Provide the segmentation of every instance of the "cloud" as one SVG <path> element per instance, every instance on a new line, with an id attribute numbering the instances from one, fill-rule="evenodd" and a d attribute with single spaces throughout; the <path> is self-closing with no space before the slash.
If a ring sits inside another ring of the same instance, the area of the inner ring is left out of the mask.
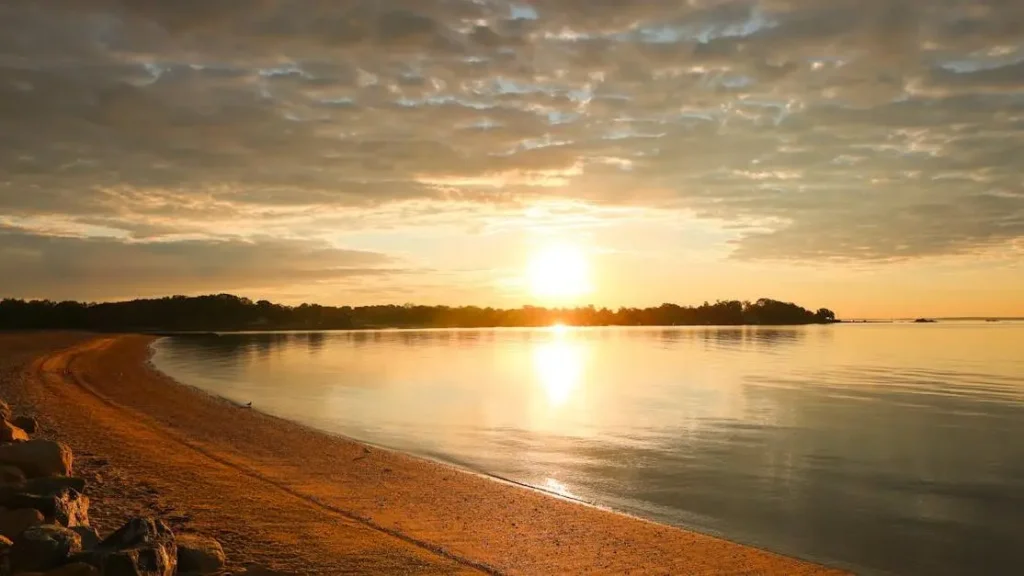
<path id="1" fill-rule="evenodd" d="M 0 225 L 0 266 L 5 272 L 0 281 L 0 293 L 5 296 L 65 298 L 100 298 L 166 295 L 171 292 L 215 292 L 272 287 L 280 284 L 281 277 L 303 286 L 318 283 L 336 285 L 358 277 L 403 274 L 409 271 L 398 267 L 392 258 L 378 253 L 339 249 L 324 244 L 257 237 L 247 241 L 190 239 L 172 241 L 128 242 L 118 238 L 76 236 L 58 233 L 37 233 L 22 228 Z"/>
<path id="2" fill-rule="evenodd" d="M 21 218 L 58 216 L 122 231 L 133 241 L 52 239 L 95 253 L 155 249 L 154 238 L 199 233 L 218 256 L 270 241 L 284 258 L 300 247 L 278 237 L 248 241 L 212 227 L 235 216 L 278 233 L 299 215 L 307 225 L 335 214 L 421 200 L 443 211 L 446 203 L 488 203 L 558 198 L 601 204 L 677 209 L 728 222 L 771 222 L 770 229 L 749 229 L 736 241 L 736 258 L 881 260 L 961 253 L 1024 238 L 1024 186 L 1017 165 L 1024 132 L 1024 4 L 1010 0 L 825 0 L 700 1 L 538 0 L 523 2 L 261 0 L 252 2 L 128 0 L 44 1 L 0 4 L 0 214 Z M 182 243 L 179 258 L 202 258 L 200 246 Z"/>

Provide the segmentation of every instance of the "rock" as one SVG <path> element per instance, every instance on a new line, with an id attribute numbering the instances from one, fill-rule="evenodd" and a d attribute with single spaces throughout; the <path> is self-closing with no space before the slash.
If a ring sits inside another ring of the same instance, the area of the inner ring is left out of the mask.
<path id="1" fill-rule="evenodd" d="M 29 434 L 34 434 L 39 430 L 38 422 L 34 417 L 28 416 L 17 416 L 10 420 L 11 423 Z"/>
<path id="2" fill-rule="evenodd" d="M 178 570 L 182 573 L 206 575 L 213 574 L 218 574 L 224 570 L 226 559 L 222 546 L 218 541 L 212 538 L 191 534 L 180 534 L 176 538 L 178 561 Z"/>
<path id="3" fill-rule="evenodd" d="M 177 568 L 177 548 L 174 534 L 163 521 L 150 518 L 135 518 L 101 542 L 93 550 L 78 555 L 77 560 L 97 567 L 104 576 L 174 576 Z"/>
<path id="4" fill-rule="evenodd" d="M 11 485 L 19 485 L 24 483 L 26 479 L 24 474 L 19 467 L 8 465 L 0 465 L 0 486 Z"/>
<path id="5" fill-rule="evenodd" d="M 9 563 L 9 556 L 10 550 L 14 543 L 8 538 L 0 535 L 0 574 L 6 575 L 11 574 Z"/>
<path id="6" fill-rule="evenodd" d="M 77 563 L 68 564 L 47 572 L 20 573 L 18 576 L 100 576 L 99 571 L 94 567 L 88 564 L 75 562 Z"/>
<path id="7" fill-rule="evenodd" d="M 89 564 L 76 562 L 76 563 L 66 565 L 56 570 L 46 573 L 46 576 L 100 576 L 99 570 Z"/>
<path id="8" fill-rule="evenodd" d="M 0 423 L 0 443 L 24 442 L 29 440 L 29 436 L 25 431 L 5 420 L 1 420 Z"/>
<path id="9" fill-rule="evenodd" d="M 72 472 L 73 457 L 70 449 L 63 443 L 45 440 L 28 440 L 30 441 L 0 445 L 0 464 L 7 464 L 16 466 L 24 472 L 25 476 L 30 478 L 52 476 L 70 476 Z"/>
<path id="10" fill-rule="evenodd" d="M 173 561 L 162 547 L 154 548 L 138 548 L 112 552 L 99 556 L 100 560 L 99 569 L 104 576 L 173 576 L 177 573 L 170 566 Z"/>
<path id="11" fill-rule="evenodd" d="M 45 524 L 45 516 L 39 511 L 32 508 L 8 509 L 4 508 L 0 508 L 0 535 L 12 539 L 29 528 L 40 525 Z"/>
<path id="12" fill-rule="evenodd" d="M 67 563 L 71 557 L 81 551 L 81 543 L 79 535 L 64 527 L 53 525 L 42 525 L 29 528 L 14 538 L 9 557 L 11 570 L 16 574 L 22 572 L 46 572 Z"/>
<path id="13" fill-rule="evenodd" d="M 18 576 L 100 576 L 99 571 L 94 567 L 88 564 L 75 562 L 77 563 L 68 564 L 50 571 L 44 573 L 40 572 L 26 573 L 22 573 Z"/>
<path id="14" fill-rule="evenodd" d="M 100 543 L 101 539 L 97 530 L 89 526 L 77 526 L 69 528 L 78 534 L 79 534 L 82 542 L 82 549 L 87 551 L 92 549 Z"/>
<path id="15" fill-rule="evenodd" d="M 57 489 L 48 494 L 35 494 L 25 492 L 17 487 L 5 487 L 0 490 L 0 506 L 12 509 L 31 508 L 40 511 L 48 522 L 58 524 L 65 527 L 89 526 L 88 511 L 90 502 L 88 497 L 74 489 L 65 487 Z"/>
<path id="16" fill-rule="evenodd" d="M 10 420 L 12 417 L 12 412 L 9 405 L 4 401 L 0 399 L 0 418 L 3 418 L 5 420 Z"/>

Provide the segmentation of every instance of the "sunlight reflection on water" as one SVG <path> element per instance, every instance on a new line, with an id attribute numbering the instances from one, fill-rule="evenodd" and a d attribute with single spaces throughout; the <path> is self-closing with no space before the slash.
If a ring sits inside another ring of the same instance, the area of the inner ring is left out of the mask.
<path id="1" fill-rule="evenodd" d="M 543 484 L 542 488 L 550 492 L 570 498 L 574 498 L 577 496 L 569 490 L 567 485 L 553 478 L 546 478 Z"/>
<path id="2" fill-rule="evenodd" d="M 567 341 L 564 332 L 556 333 L 555 340 L 538 345 L 533 351 L 533 362 L 537 380 L 545 391 L 551 406 L 558 407 L 564 405 L 583 380 L 585 362 L 583 346 L 579 343 Z"/>

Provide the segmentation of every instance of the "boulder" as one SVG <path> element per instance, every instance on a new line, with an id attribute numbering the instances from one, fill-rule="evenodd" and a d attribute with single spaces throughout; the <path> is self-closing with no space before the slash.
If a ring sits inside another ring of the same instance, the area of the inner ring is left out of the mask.
<path id="1" fill-rule="evenodd" d="M 11 423 L 29 434 L 33 434 L 37 432 L 39 428 L 38 422 L 34 417 L 28 416 L 17 416 L 10 420 Z"/>
<path id="2" fill-rule="evenodd" d="M 69 528 L 78 534 L 79 534 L 82 542 L 82 548 L 84 551 L 91 550 L 100 543 L 101 539 L 99 533 L 95 528 L 88 526 L 77 526 Z"/>
<path id="3" fill-rule="evenodd" d="M 87 563 L 98 568 L 104 576 L 173 576 L 177 569 L 177 547 L 175 537 L 171 530 L 163 521 L 150 518 L 134 518 L 91 550 L 78 555 L 75 560 Z"/>
<path id="4" fill-rule="evenodd" d="M 0 506 L 12 509 L 31 508 L 40 511 L 48 522 L 58 524 L 65 527 L 88 526 L 89 522 L 88 511 L 90 502 L 88 497 L 72 488 L 64 487 L 58 487 L 49 493 L 38 494 L 27 492 L 17 487 L 5 487 L 0 490 Z"/>
<path id="5" fill-rule="evenodd" d="M 32 508 L 26 508 L 14 509 L 0 508 L 0 535 L 12 539 L 29 528 L 40 525 L 45 524 L 45 516 L 39 511 Z"/>
<path id="6" fill-rule="evenodd" d="M 0 486 L 13 485 L 19 485 L 24 483 L 26 479 L 24 474 L 19 467 L 8 465 L 0 465 Z"/>
<path id="7" fill-rule="evenodd" d="M 68 476 L 72 474 L 73 457 L 70 449 L 63 443 L 45 440 L 28 440 L 30 441 L 0 445 L 0 464 L 6 464 L 15 466 L 21 469 L 27 477 Z"/>
<path id="8" fill-rule="evenodd" d="M 29 436 L 25 431 L 5 420 L 0 420 L 0 443 L 24 442 L 29 440 Z"/>
<path id="9" fill-rule="evenodd" d="M 9 556 L 11 572 L 16 574 L 22 572 L 45 572 L 66 564 L 70 558 L 81 551 L 81 543 L 79 535 L 64 527 L 53 525 L 42 525 L 29 528 L 14 538 Z"/>
<path id="10" fill-rule="evenodd" d="M 226 558 L 221 544 L 216 539 L 192 534 L 181 534 L 176 537 L 178 563 L 178 569 L 180 573 L 202 575 L 219 574 L 225 569 Z"/>

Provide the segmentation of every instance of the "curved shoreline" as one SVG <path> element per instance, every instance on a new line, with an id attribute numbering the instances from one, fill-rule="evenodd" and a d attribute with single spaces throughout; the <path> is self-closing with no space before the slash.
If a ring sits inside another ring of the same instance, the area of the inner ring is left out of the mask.
<path id="1" fill-rule="evenodd" d="M 80 343 L 39 356 L 25 368 L 20 384 L 38 403 L 37 410 L 62 426 L 61 435 L 74 447 L 106 456 L 117 469 L 151 484 L 164 504 L 188 516 L 189 526 L 220 538 L 230 557 L 254 561 L 303 574 L 370 573 L 473 573 L 514 574 L 596 573 L 735 574 L 841 574 L 835 570 L 594 506 L 435 461 L 375 447 L 257 412 L 169 378 L 149 363 L 151 336 L 83 336 Z M 32 338 L 40 335 L 0 335 L 4 338 Z"/>

